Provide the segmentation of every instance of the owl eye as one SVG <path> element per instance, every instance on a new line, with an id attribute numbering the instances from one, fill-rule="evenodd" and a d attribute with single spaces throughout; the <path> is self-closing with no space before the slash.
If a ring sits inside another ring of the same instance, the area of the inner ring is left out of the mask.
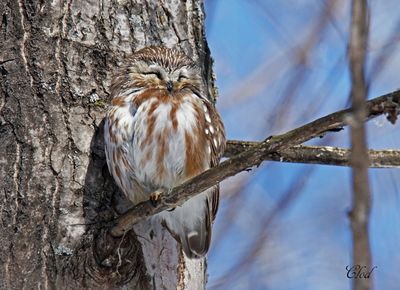
<path id="1" fill-rule="evenodd" d="M 178 78 L 178 81 L 181 81 L 189 78 L 189 77 L 183 74 L 180 74 Z"/>
<path id="2" fill-rule="evenodd" d="M 161 80 L 162 80 L 162 76 L 161 72 L 157 71 L 150 71 L 148 72 L 144 72 L 143 75 L 150 76 L 150 75 L 154 75 Z"/>

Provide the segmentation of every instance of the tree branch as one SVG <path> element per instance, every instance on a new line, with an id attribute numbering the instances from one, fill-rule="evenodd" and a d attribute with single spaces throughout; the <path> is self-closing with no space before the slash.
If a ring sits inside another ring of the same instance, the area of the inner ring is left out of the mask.
<path id="1" fill-rule="evenodd" d="M 353 239 L 353 265 L 357 265 L 360 267 L 366 267 L 368 272 L 371 268 L 371 256 L 368 229 L 370 208 L 370 194 L 368 172 L 368 150 L 364 120 L 367 114 L 366 101 L 368 90 L 365 78 L 365 71 L 366 51 L 368 36 L 368 5 L 366 0 L 352 0 L 352 15 L 350 39 L 349 52 L 349 61 L 352 85 L 351 90 L 353 113 L 351 117 L 351 145 L 352 151 L 351 156 L 353 191 L 352 209 L 350 215 L 351 226 Z M 358 290 L 365 290 L 372 289 L 372 280 L 366 279 L 353 279 L 353 289 Z"/>
<path id="2" fill-rule="evenodd" d="M 274 153 L 302 143 L 327 132 L 348 125 L 348 121 L 351 110 L 345 109 L 328 115 L 281 135 L 273 136 L 258 144 L 247 149 L 241 153 L 231 158 L 174 188 L 168 192 L 164 192 L 158 205 L 152 206 L 150 202 L 144 202 L 137 205 L 118 218 L 111 230 L 112 236 L 121 236 L 127 230 L 131 229 L 132 225 L 145 218 L 172 207 L 181 205 L 190 198 L 229 177 L 254 166 L 258 166 L 272 154 Z M 367 120 L 383 114 L 388 114 L 388 118 L 393 124 L 400 112 L 400 91 L 396 91 L 386 95 L 376 98 L 367 102 Z"/>
<path id="3" fill-rule="evenodd" d="M 269 154 L 265 160 L 273 161 L 294 163 L 315 164 L 341 166 L 350 166 L 350 149 L 326 146 L 309 146 L 297 145 L 292 147 Z M 387 149 L 383 150 L 368 150 L 369 160 L 369 167 L 374 168 L 396 168 L 400 167 L 400 150 Z M 258 145 L 260 142 L 229 140 L 223 157 L 232 157 L 244 151 L 252 146 Z"/>

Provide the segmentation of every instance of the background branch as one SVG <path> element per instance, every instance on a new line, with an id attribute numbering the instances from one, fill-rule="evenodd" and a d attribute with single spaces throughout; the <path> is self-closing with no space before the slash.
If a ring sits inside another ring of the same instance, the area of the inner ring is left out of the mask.
<path id="1" fill-rule="evenodd" d="M 298 145 L 269 154 L 265 160 L 294 163 L 315 164 L 342 166 L 350 166 L 350 149 L 327 146 L 309 146 Z M 383 150 L 368 150 L 369 160 L 369 167 L 374 168 L 387 168 L 400 167 L 400 150 L 387 149 Z M 229 140 L 223 157 L 232 157 L 244 151 L 252 146 L 258 145 L 260 142 Z"/>
<path id="2" fill-rule="evenodd" d="M 210 169 L 163 194 L 160 203 L 154 207 L 148 202 L 144 202 L 137 205 L 118 218 L 111 230 L 112 236 L 120 236 L 134 224 L 148 216 L 158 213 L 171 207 L 180 205 L 190 198 L 225 179 L 249 168 L 255 166 L 259 166 L 271 154 L 302 143 L 322 134 L 330 130 L 336 129 L 348 125 L 348 121 L 351 110 L 345 109 L 328 115 L 281 135 L 274 136 L 256 145 Z M 393 124 L 400 111 L 400 91 L 395 91 L 367 102 L 367 120 L 382 114 L 388 114 L 388 118 Z"/>
<path id="3" fill-rule="evenodd" d="M 371 268 L 371 256 L 368 229 L 370 208 L 371 207 L 369 183 L 368 172 L 368 148 L 366 138 L 366 130 L 364 124 L 364 119 L 367 114 L 367 110 L 365 102 L 368 93 L 365 78 L 365 69 L 366 51 L 368 36 L 368 5 L 366 0 L 353 0 L 352 5 L 352 15 L 349 54 L 349 61 L 352 85 L 351 90 L 353 113 L 351 117 L 351 142 L 352 152 L 351 156 L 353 191 L 352 209 L 350 215 L 351 226 L 353 239 L 353 265 L 366 268 L 369 272 Z M 365 290 L 372 289 L 372 279 L 353 279 L 353 289 L 358 290 Z"/>

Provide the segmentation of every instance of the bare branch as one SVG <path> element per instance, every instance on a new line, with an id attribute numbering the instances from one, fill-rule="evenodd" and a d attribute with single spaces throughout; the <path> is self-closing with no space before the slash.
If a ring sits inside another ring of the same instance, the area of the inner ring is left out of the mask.
<path id="1" fill-rule="evenodd" d="M 367 269 L 371 269 L 371 257 L 368 230 L 370 207 L 370 193 L 368 175 L 368 151 L 364 121 L 367 114 L 366 100 L 367 96 L 367 85 L 365 79 L 365 68 L 366 50 L 368 35 L 368 5 L 366 0 L 353 0 L 352 5 L 352 15 L 349 52 L 350 52 L 349 62 L 351 73 L 352 86 L 351 90 L 353 113 L 351 117 L 351 144 L 352 150 L 351 159 L 353 179 L 353 206 L 350 214 L 350 218 L 353 238 L 353 265 L 358 265 Z M 372 289 L 371 279 L 353 279 L 353 289 L 358 290 L 365 290 Z"/>
<path id="2" fill-rule="evenodd" d="M 270 154 L 265 160 L 294 163 L 315 164 L 341 166 L 350 166 L 350 149 L 326 146 L 309 146 L 298 145 Z M 396 168 L 400 167 L 400 150 L 387 149 L 383 150 L 368 150 L 370 168 Z M 252 146 L 258 145 L 260 142 L 229 140 L 223 157 L 232 157 L 244 151 Z"/>
<path id="3" fill-rule="evenodd" d="M 212 186 L 217 184 L 223 180 L 240 172 L 259 165 L 273 153 L 302 143 L 313 138 L 321 135 L 330 130 L 336 129 L 347 125 L 347 121 L 351 111 L 350 109 L 346 109 L 328 115 L 281 135 L 274 136 L 256 145 L 210 169 L 163 194 L 160 203 L 154 207 L 148 202 L 144 202 L 137 205 L 118 218 L 115 222 L 115 226 L 111 230 L 111 234 L 115 236 L 120 236 L 134 224 L 148 216 L 158 213 L 171 207 L 180 205 L 190 198 Z M 393 123 L 396 119 L 395 117 L 400 113 L 400 90 L 395 92 L 376 98 L 367 102 L 367 109 L 368 113 L 366 119 L 370 119 L 379 115 L 387 113 L 389 119 Z"/>

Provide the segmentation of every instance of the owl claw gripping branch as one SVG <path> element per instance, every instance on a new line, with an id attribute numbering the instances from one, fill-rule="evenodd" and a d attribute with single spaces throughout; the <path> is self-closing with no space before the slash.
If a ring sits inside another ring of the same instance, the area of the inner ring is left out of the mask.
<path id="1" fill-rule="evenodd" d="M 156 206 L 158 202 L 159 202 L 161 198 L 162 190 L 157 190 L 153 192 L 149 195 L 149 199 L 154 207 L 155 206 Z"/>
<path id="2" fill-rule="evenodd" d="M 218 164 L 225 147 L 225 136 L 223 124 L 214 106 L 207 97 L 200 70 L 192 60 L 179 51 L 162 47 L 147 47 L 138 51 L 129 58 L 114 77 L 111 88 L 112 100 L 105 122 L 105 141 L 107 165 L 117 184 L 134 205 L 150 199 L 154 201 L 159 200 L 159 193 L 174 187 Z M 214 186 L 197 195 L 171 211 L 163 211 L 157 215 L 172 235 L 181 244 L 186 257 L 195 258 L 206 255 L 210 244 L 212 223 L 218 210 L 219 186 Z"/>

